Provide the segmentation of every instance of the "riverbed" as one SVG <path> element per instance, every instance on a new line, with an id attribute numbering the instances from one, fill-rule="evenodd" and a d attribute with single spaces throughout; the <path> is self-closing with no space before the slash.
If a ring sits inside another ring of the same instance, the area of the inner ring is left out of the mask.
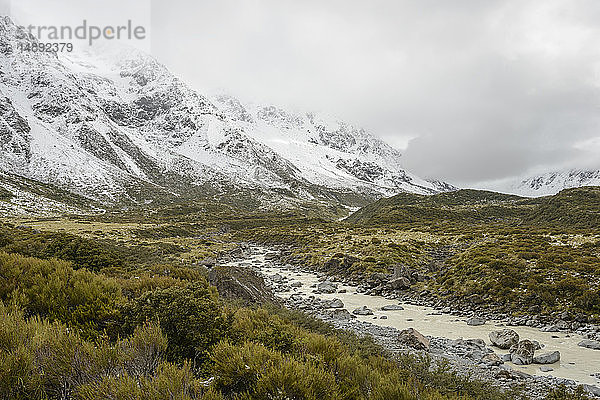
<path id="1" fill-rule="evenodd" d="M 425 335 L 453 339 L 481 339 L 491 346 L 488 336 L 491 331 L 506 328 L 499 321 L 487 321 L 484 325 L 476 326 L 467 325 L 465 319 L 443 313 L 431 307 L 420 306 L 399 302 L 382 297 L 357 293 L 356 287 L 338 284 L 338 292 L 330 294 L 320 293 L 314 294 L 315 285 L 323 281 L 316 274 L 297 270 L 265 259 L 266 250 L 257 248 L 249 258 L 236 264 L 255 267 L 266 276 L 280 275 L 287 278 L 288 283 L 298 282 L 302 285 L 277 294 L 284 299 L 294 294 L 317 297 L 323 299 L 340 299 L 349 313 L 363 305 L 374 311 L 374 315 L 357 316 L 357 320 L 364 321 L 380 326 L 395 328 L 399 330 L 413 328 Z M 541 365 L 535 364 L 524 366 L 506 362 L 512 369 L 532 375 L 551 375 L 555 377 L 567 379 L 583 384 L 600 385 L 600 380 L 592 375 L 600 372 L 600 351 L 588 349 L 577 345 L 582 339 L 580 335 L 557 332 L 543 332 L 536 328 L 521 326 L 509 326 L 523 339 L 535 340 L 545 346 L 535 354 L 559 350 L 561 357 L 560 362 L 544 365 L 554 370 L 546 373 L 540 370 Z M 392 304 L 400 304 L 405 310 L 381 311 L 381 307 Z M 500 356 L 508 351 L 494 348 L 495 352 Z M 382 315 L 388 319 L 381 319 Z"/>

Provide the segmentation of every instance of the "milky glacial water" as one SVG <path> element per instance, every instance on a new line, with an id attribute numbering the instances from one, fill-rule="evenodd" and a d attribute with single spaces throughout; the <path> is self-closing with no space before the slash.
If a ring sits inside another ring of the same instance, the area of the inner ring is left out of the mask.
<path id="1" fill-rule="evenodd" d="M 382 297 L 356 293 L 356 287 L 339 284 L 338 289 L 346 289 L 347 293 L 321 294 L 315 295 L 311 286 L 322 281 L 315 274 L 293 271 L 275 263 L 265 262 L 264 254 L 258 253 L 240 265 L 253 265 L 260 268 L 261 272 L 268 275 L 278 274 L 289 278 L 291 282 L 297 281 L 303 283 L 301 287 L 279 295 L 285 298 L 295 293 L 315 296 L 324 299 L 340 299 L 349 312 L 365 305 L 375 313 L 370 316 L 357 316 L 358 320 L 367 321 L 380 326 L 390 326 L 400 330 L 412 327 L 425 335 L 453 339 L 482 339 L 491 346 L 488 336 L 491 331 L 505 328 L 505 326 L 491 320 L 480 326 L 470 326 L 466 324 L 465 319 L 448 314 L 442 314 L 430 307 L 411 305 Z M 557 363 L 545 365 L 555 370 L 550 372 L 542 372 L 537 364 L 521 366 L 507 362 L 513 369 L 534 375 L 550 375 L 573 380 L 577 382 L 598 385 L 600 380 L 589 375 L 600 372 L 600 350 L 592 350 L 576 345 L 582 340 L 581 336 L 575 334 L 569 335 L 558 332 L 542 332 L 534 327 L 510 327 L 523 339 L 537 340 L 545 347 L 535 352 L 538 354 L 558 350 L 562 359 Z M 380 311 L 381 307 L 392 304 L 401 304 L 405 310 L 393 311 Z M 492 347 L 498 355 L 506 354 L 507 350 L 503 350 Z M 384 314 L 388 319 L 380 319 Z"/>

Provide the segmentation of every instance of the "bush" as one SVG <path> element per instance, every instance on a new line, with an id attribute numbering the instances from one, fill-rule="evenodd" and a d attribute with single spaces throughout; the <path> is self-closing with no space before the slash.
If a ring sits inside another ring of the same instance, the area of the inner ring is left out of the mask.
<path id="1" fill-rule="evenodd" d="M 225 335 L 228 330 L 229 319 L 221 307 L 216 290 L 208 285 L 205 278 L 182 286 L 176 286 L 147 292 L 126 306 L 124 312 L 130 329 L 147 321 L 159 321 L 162 329 L 168 339 L 167 358 L 172 361 L 193 360 L 197 368 L 207 359 L 208 349 Z"/>
<path id="2" fill-rule="evenodd" d="M 115 281 L 93 273 L 83 269 L 75 271 L 68 262 L 53 260 L 43 260 L 0 252 L 0 273 L 3 277 L 0 286 L 0 300 L 8 301 L 13 300 L 19 302 L 28 314 L 47 317 L 52 321 L 61 321 L 82 332 L 84 337 L 96 337 L 106 329 L 113 330 L 118 320 L 118 310 L 123 300 L 120 290 Z"/>

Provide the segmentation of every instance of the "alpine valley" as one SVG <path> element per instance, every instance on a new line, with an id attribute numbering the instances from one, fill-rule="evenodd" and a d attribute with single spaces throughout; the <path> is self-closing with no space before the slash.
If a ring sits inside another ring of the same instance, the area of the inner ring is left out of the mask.
<path id="1" fill-rule="evenodd" d="M 19 50 L 19 44 L 33 44 L 34 38 L 17 39 L 17 28 L 8 17 L 0 17 L 0 400 L 592 400 L 600 395 L 600 187 L 566 187 L 599 184 L 596 172 L 543 176 L 520 184 L 532 197 L 461 188 L 440 181 L 421 179 L 403 169 L 401 152 L 360 128 L 317 113 L 293 113 L 278 107 L 246 104 L 231 96 L 205 96 L 191 89 L 156 60 L 140 52 L 101 49 L 94 54 L 62 54 Z"/>

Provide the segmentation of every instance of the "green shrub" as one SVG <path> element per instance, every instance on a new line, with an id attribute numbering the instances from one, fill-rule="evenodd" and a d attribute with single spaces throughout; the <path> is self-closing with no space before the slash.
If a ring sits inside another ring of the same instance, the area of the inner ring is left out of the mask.
<path id="1" fill-rule="evenodd" d="M 218 300 L 218 296 L 214 287 L 209 286 L 205 278 L 182 286 L 176 286 L 147 292 L 126 306 L 124 313 L 130 328 L 148 321 L 159 321 L 162 329 L 168 338 L 167 359 L 175 361 L 181 361 L 185 359 L 194 360 L 198 368 L 207 358 L 208 349 L 228 332 L 229 320 Z"/>

